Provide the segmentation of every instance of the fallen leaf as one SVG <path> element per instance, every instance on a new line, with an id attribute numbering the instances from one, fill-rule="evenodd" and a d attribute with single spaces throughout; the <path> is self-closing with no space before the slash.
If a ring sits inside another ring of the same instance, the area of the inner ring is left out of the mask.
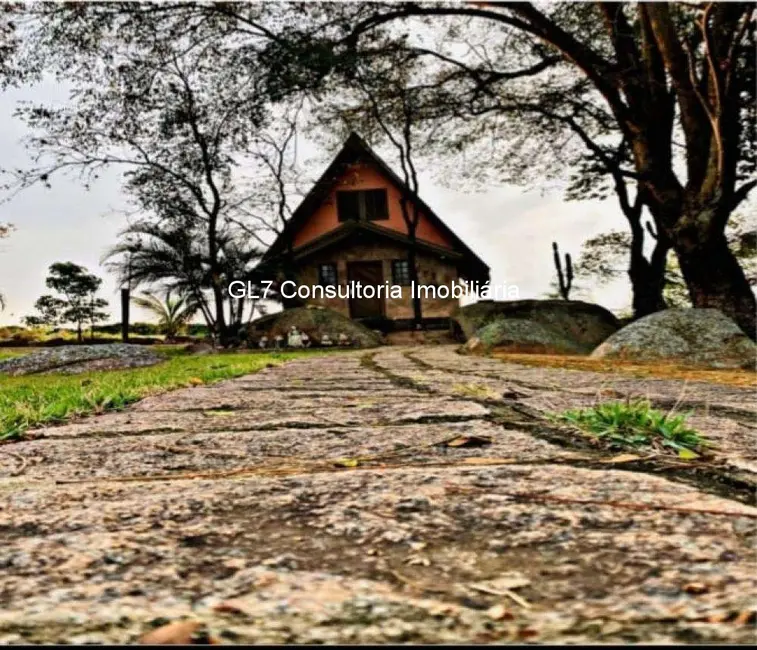
<path id="1" fill-rule="evenodd" d="M 200 378 L 196 377 L 192 377 L 188 379 L 188 382 L 191 386 L 195 386 L 204 384 L 204 381 Z"/>
<path id="2" fill-rule="evenodd" d="M 750 610 L 743 610 L 732 622 L 737 625 L 744 625 L 754 623 L 757 616 L 757 612 Z"/>
<path id="3" fill-rule="evenodd" d="M 278 576 L 274 571 L 269 571 L 262 574 L 255 582 L 255 587 L 260 588 L 266 587 L 271 585 L 278 581 Z"/>
<path id="4" fill-rule="evenodd" d="M 717 612 L 712 614 L 707 618 L 707 622 L 712 623 L 721 623 L 727 620 L 728 616 L 728 612 Z"/>
<path id="5" fill-rule="evenodd" d="M 621 454 L 612 458 L 603 460 L 600 462 L 607 463 L 618 464 L 623 463 L 632 462 L 640 459 L 641 457 L 637 455 L 633 454 Z"/>
<path id="6" fill-rule="evenodd" d="M 531 628 L 524 628 L 518 631 L 518 635 L 522 638 L 532 638 L 539 635 L 538 630 Z"/>
<path id="7" fill-rule="evenodd" d="M 499 604 L 493 606 L 487 610 L 487 615 L 493 620 L 509 620 L 515 618 L 507 609 L 503 604 Z"/>
<path id="8" fill-rule="evenodd" d="M 346 458 L 348 459 L 342 459 L 338 460 L 333 463 L 335 466 L 351 468 L 359 466 L 359 461 L 356 459 L 352 459 Z"/>
<path id="9" fill-rule="evenodd" d="M 492 444 L 492 439 L 488 437 L 482 436 L 471 435 L 469 436 L 461 436 L 453 439 L 446 442 L 446 446 L 455 448 L 458 447 L 477 447 L 486 446 Z"/>
<path id="10" fill-rule="evenodd" d="M 685 585 L 683 589 L 686 593 L 693 594 L 701 594 L 705 593 L 709 591 L 709 587 L 705 584 L 700 582 L 692 582 Z"/>
<path id="11" fill-rule="evenodd" d="M 678 453 L 679 458 L 686 460 L 691 460 L 699 458 L 699 454 L 690 450 L 686 449 L 681 449 Z"/>
<path id="12" fill-rule="evenodd" d="M 155 629 L 142 636 L 139 641 L 140 644 L 161 645 L 186 645 L 198 642 L 195 636 L 198 631 L 204 626 L 200 621 L 177 621 L 162 626 Z"/>
<path id="13" fill-rule="evenodd" d="M 521 574 L 513 572 L 488 581 L 476 583 L 470 586 L 485 593 L 489 593 L 493 595 L 505 595 L 506 591 L 527 586 L 532 582 L 529 579 Z"/>
<path id="14" fill-rule="evenodd" d="M 217 604 L 212 609 L 218 613 L 243 614 L 245 613 L 245 607 L 243 602 L 231 599 Z"/>

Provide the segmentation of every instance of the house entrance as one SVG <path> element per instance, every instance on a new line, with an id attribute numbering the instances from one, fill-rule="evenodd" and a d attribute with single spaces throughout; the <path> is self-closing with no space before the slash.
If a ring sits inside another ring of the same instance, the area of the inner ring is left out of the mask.
<path id="1" fill-rule="evenodd" d="M 360 282 L 362 286 L 373 285 L 378 295 L 378 286 L 384 284 L 382 262 L 378 261 L 354 262 L 347 264 L 348 282 Z M 350 318 L 355 319 L 375 318 L 384 316 L 384 296 L 371 298 L 350 298 Z"/>

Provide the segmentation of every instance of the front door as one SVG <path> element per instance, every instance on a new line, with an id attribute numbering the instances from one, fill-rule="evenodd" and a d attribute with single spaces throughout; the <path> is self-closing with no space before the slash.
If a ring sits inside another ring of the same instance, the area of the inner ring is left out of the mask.
<path id="1" fill-rule="evenodd" d="M 379 286 L 384 284 L 382 262 L 378 261 L 369 262 L 352 262 L 347 265 L 348 282 L 360 282 L 362 287 L 369 285 L 373 286 L 377 297 Z M 382 297 L 364 298 L 351 297 L 350 302 L 350 316 L 354 319 L 374 318 L 384 316 L 384 298 L 382 294 Z M 353 293 L 358 293 L 353 288 Z"/>

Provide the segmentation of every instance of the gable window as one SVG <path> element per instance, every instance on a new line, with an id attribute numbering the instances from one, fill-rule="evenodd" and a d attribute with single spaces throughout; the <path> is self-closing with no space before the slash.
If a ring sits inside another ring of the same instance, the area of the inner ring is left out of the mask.
<path id="1" fill-rule="evenodd" d="M 332 263 L 328 263 L 319 265 L 318 275 L 319 279 L 319 284 L 322 286 L 336 286 L 338 283 L 338 274 L 336 265 Z"/>
<path id="2" fill-rule="evenodd" d="M 408 260 L 392 260 L 392 272 L 393 282 L 395 285 L 406 286 L 410 285 L 410 274 Z"/>
<path id="3" fill-rule="evenodd" d="M 341 191 L 337 192 L 337 210 L 339 223 L 351 220 L 365 220 L 370 221 L 385 220 L 389 218 L 388 211 L 387 194 L 386 189 L 373 189 L 369 190 L 363 190 Z"/>
<path id="4" fill-rule="evenodd" d="M 370 221 L 385 220 L 389 219 L 387 200 L 387 193 L 385 189 L 376 189 L 372 190 L 367 190 L 363 192 L 364 198 L 364 203 L 365 219 Z"/>
<path id="5" fill-rule="evenodd" d="M 339 191 L 337 194 L 337 202 L 338 222 L 345 222 L 351 220 L 359 220 L 360 211 L 359 200 L 360 191 Z"/>

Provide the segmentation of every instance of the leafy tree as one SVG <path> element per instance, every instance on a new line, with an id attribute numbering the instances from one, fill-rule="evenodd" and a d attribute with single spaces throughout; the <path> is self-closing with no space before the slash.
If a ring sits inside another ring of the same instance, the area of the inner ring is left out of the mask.
<path id="1" fill-rule="evenodd" d="M 163 232 L 181 236 L 181 228 L 201 239 L 203 268 L 182 270 L 182 281 L 194 273 L 194 294 L 223 344 L 233 334 L 235 324 L 228 322 L 226 282 L 230 249 L 242 250 L 239 242 L 232 242 L 234 228 L 258 235 L 263 228 L 250 215 L 254 208 L 271 203 L 268 179 L 273 178 L 276 197 L 287 184 L 294 139 L 290 137 L 280 151 L 283 164 L 271 166 L 271 116 L 291 113 L 279 87 L 273 96 L 255 41 L 273 36 L 251 24 L 257 14 L 276 13 L 276 8 L 261 6 L 247 8 L 243 42 L 229 33 L 229 20 L 221 8 L 182 3 L 150 6 L 121 3 L 93 5 L 42 5 L 27 11 L 30 22 L 26 56 L 35 61 L 45 55 L 47 69 L 63 76 L 74 89 L 67 105 L 61 107 L 25 106 L 19 112 L 36 134 L 28 141 L 36 163 L 29 169 L 16 171 L 12 186 L 21 189 L 40 182 L 48 185 L 56 174 L 74 170 L 87 186 L 107 168 L 122 169 L 123 188 L 145 220 Z M 264 220 L 275 224 L 283 214 L 270 215 L 261 207 Z M 196 245 L 183 262 L 198 261 Z M 198 292 L 207 290 L 208 295 L 201 301 Z"/>
<path id="2" fill-rule="evenodd" d="M 632 245 L 629 232 L 611 231 L 592 238 L 584 242 L 579 260 L 575 269 L 576 277 L 602 285 L 618 279 L 624 274 L 624 267 Z M 748 229 L 750 225 L 742 215 L 735 215 L 729 222 L 726 234 L 729 247 L 744 269 L 749 284 L 753 287 L 757 286 L 757 231 Z M 664 286 L 664 298 L 668 307 L 692 307 L 692 301 L 682 274 L 675 258 L 668 258 Z M 654 237 L 655 233 L 648 224 L 650 234 Z"/>
<path id="3" fill-rule="evenodd" d="M 212 299 L 211 268 L 206 230 L 191 219 L 184 222 L 173 220 L 157 223 L 147 219 L 133 223 L 122 231 L 119 243 L 107 252 L 104 259 L 109 269 L 116 273 L 121 281 L 129 279 L 133 285 L 146 287 L 163 286 L 173 295 L 184 296 L 202 314 L 211 331 L 218 331 Z M 218 235 L 218 280 L 226 289 L 232 280 L 258 282 L 262 280 L 257 267 L 263 251 L 233 224 L 227 224 Z M 231 332 L 236 332 L 244 321 L 246 310 L 245 299 L 231 300 L 225 288 L 224 295 L 226 312 L 225 321 Z"/>
<path id="4" fill-rule="evenodd" d="M 90 337 L 93 341 L 94 339 L 96 323 L 103 322 L 109 318 L 109 313 L 103 310 L 109 304 L 106 300 L 91 295 L 87 307 L 87 316 L 90 327 Z"/>
<path id="5" fill-rule="evenodd" d="M 108 304 L 95 296 L 103 281 L 96 276 L 87 272 L 85 268 L 70 262 L 60 262 L 50 265 L 46 285 L 63 296 L 59 303 L 49 296 L 43 296 L 37 302 L 36 307 L 40 308 L 40 302 L 44 297 L 42 307 L 47 309 L 51 314 L 57 314 L 60 309 L 59 322 L 64 323 L 68 322 L 75 324 L 77 331 L 77 340 L 81 343 L 83 325 L 88 322 L 91 326 L 94 335 L 94 323 L 107 319 L 108 314 L 100 310 Z"/>
<path id="6" fill-rule="evenodd" d="M 180 296 L 172 299 L 171 291 L 167 290 L 162 298 L 150 292 L 145 292 L 140 296 L 136 296 L 132 299 L 135 304 L 157 316 L 159 330 L 165 335 L 167 340 L 173 340 L 181 332 L 197 313 L 199 306 L 188 296 Z"/>
<path id="7" fill-rule="evenodd" d="M 755 141 L 755 8 L 753 3 L 594 3 L 586 6 L 575 3 L 556 3 L 540 8 L 528 2 L 457 4 L 376 3 L 358 10 L 344 9 L 339 28 L 320 41 L 330 44 L 337 58 L 350 61 L 385 47 L 387 40 L 404 45 L 422 38 L 416 20 L 443 21 L 455 18 L 498 28 L 493 47 L 470 52 L 470 58 L 487 59 L 489 49 L 507 50 L 512 43 L 522 43 L 521 71 L 530 70 L 535 84 L 513 84 L 521 98 L 536 87 L 538 96 L 558 108 L 562 117 L 571 117 L 573 92 L 563 92 L 565 83 L 578 78 L 576 89 L 590 94 L 601 109 L 596 117 L 608 116 L 610 129 L 619 134 L 630 152 L 631 168 L 619 167 L 619 174 L 635 181 L 660 237 L 671 243 L 695 306 L 719 308 L 736 320 L 749 335 L 755 338 L 755 298 L 741 268 L 727 244 L 724 230 L 730 216 L 757 184 L 754 176 L 757 147 Z M 512 70 L 499 71 L 493 76 L 475 62 L 470 68 L 479 75 L 473 90 L 483 97 L 489 84 L 508 77 Z M 458 57 L 445 55 L 443 46 L 453 39 L 439 40 L 419 49 L 432 50 L 448 60 L 455 73 L 459 73 Z M 554 56 L 574 75 L 550 74 L 543 66 L 545 59 Z M 302 40 L 301 29 L 295 28 L 292 38 Z M 594 153 L 607 157 L 608 151 L 600 147 Z M 522 129 L 520 141 L 526 141 L 528 133 Z M 314 33 L 323 32 L 325 22 Z"/>
<path id="8" fill-rule="evenodd" d="M 32 327 L 54 327 L 60 322 L 65 306 L 65 301 L 48 294 L 39 297 L 34 306 L 38 313 L 24 318 L 25 325 Z"/>

